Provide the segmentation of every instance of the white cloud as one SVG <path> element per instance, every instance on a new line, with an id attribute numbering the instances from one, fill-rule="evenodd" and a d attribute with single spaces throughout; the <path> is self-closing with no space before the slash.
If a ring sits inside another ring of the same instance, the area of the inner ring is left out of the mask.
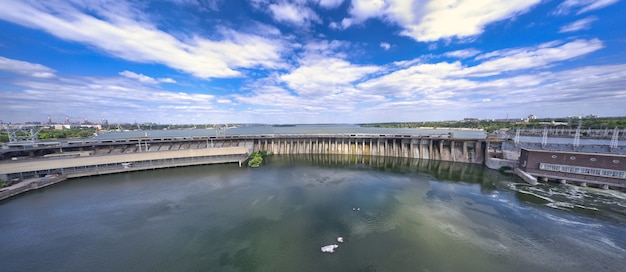
<path id="1" fill-rule="evenodd" d="M 345 0 L 319 0 L 319 5 L 322 7 L 330 9 L 335 8 L 336 8 L 341 5 L 344 1 Z"/>
<path id="2" fill-rule="evenodd" d="M 542 44 L 535 48 L 529 48 L 511 49 L 496 51 L 476 57 L 477 60 L 487 60 L 476 66 L 466 69 L 463 74 L 471 76 L 487 76 L 500 74 L 504 72 L 525 69 L 547 66 L 557 62 L 566 60 L 581 56 L 598 50 L 604 47 L 603 43 L 598 39 L 593 39 L 589 40 L 577 40 L 562 44 L 559 42 L 551 42 Z"/>
<path id="3" fill-rule="evenodd" d="M 564 26 L 560 28 L 559 32 L 562 33 L 570 32 L 574 32 L 579 30 L 588 29 L 591 27 L 591 23 L 597 20 L 597 18 L 595 17 L 586 17 L 588 18 L 581 19 Z"/>
<path id="4" fill-rule="evenodd" d="M 91 120 L 106 117 L 111 120 L 118 118 L 181 123 L 196 120 L 267 122 L 335 122 L 396 121 L 400 118 L 413 119 L 450 119 L 505 112 L 515 115 L 514 109 L 526 116 L 531 112 L 543 115 L 566 114 L 568 108 L 590 113 L 601 104 L 602 115 L 621 114 L 626 100 L 626 65 L 611 65 L 570 68 L 568 64 L 585 65 L 570 61 L 595 52 L 606 46 L 598 39 L 572 39 L 553 41 L 533 46 L 480 52 L 478 47 L 420 56 L 406 60 L 390 59 L 387 64 L 374 65 L 375 57 L 356 58 L 366 53 L 363 44 L 334 40 L 309 41 L 323 35 L 283 36 L 278 27 L 252 22 L 242 32 L 220 26 L 205 30 L 212 38 L 192 33 L 168 33 L 155 20 L 129 6 L 107 5 L 102 1 L 4 1 L 0 19 L 43 30 L 65 40 L 82 44 L 114 57 L 138 62 L 161 64 L 203 78 L 255 75 L 245 79 L 202 81 L 197 87 L 160 84 L 176 82 L 170 78 L 158 78 L 131 71 L 123 71 L 112 77 L 69 77 L 44 65 L 0 57 L 0 72 L 10 75 L 0 91 L 7 107 L 0 109 L 0 116 L 36 116 L 42 114 L 32 106 L 46 104 L 51 111 L 67 111 L 60 115 L 85 116 Z M 369 19 L 377 19 L 400 27 L 405 35 L 421 30 L 424 34 L 410 37 L 431 40 L 422 46 L 449 46 L 443 39 L 458 38 L 463 40 L 474 38 L 490 23 L 513 18 L 531 8 L 536 1 L 483 1 L 495 6 L 484 6 L 478 1 L 355 1 L 347 18 L 323 18 L 339 29 L 355 26 Z M 294 7 L 277 12 L 275 21 L 304 25 L 319 22 L 320 18 L 306 13 L 304 7 L 320 10 L 349 2 L 309 0 L 284 1 L 254 0 L 271 16 L 270 5 Z M 597 17 L 589 17 L 561 27 L 562 33 L 587 28 Z M 595 7 L 592 2 L 564 1 L 577 4 L 569 9 L 574 12 Z M 366 45 L 390 49 L 392 44 L 378 40 Z M 194 5 L 194 0 L 181 0 Z"/>
<path id="5" fill-rule="evenodd" d="M 329 23 L 329 27 L 332 29 L 336 29 L 343 30 L 348 28 L 354 24 L 354 20 L 351 18 L 345 18 L 338 22 L 333 22 Z"/>
<path id="6" fill-rule="evenodd" d="M 309 43 L 302 46 L 303 51 L 295 59 L 297 65 L 288 73 L 277 73 L 248 85 L 243 89 L 249 89 L 252 93 L 245 95 L 234 95 L 237 102 L 261 107 L 263 114 L 283 115 L 280 123 L 298 113 L 301 120 L 315 115 L 317 119 L 307 121 L 318 122 L 324 118 L 331 118 L 326 122 L 337 122 L 336 113 L 349 114 L 355 111 L 361 103 L 377 103 L 386 99 L 382 96 L 375 94 L 369 94 L 356 89 L 354 85 L 363 80 L 368 76 L 381 70 L 381 67 L 370 65 L 359 65 L 347 61 L 345 51 L 349 51 L 352 45 L 343 41 L 329 41 L 323 40 Z"/>
<path id="7" fill-rule="evenodd" d="M 375 72 L 380 69 L 375 66 L 365 66 L 353 64 L 341 59 L 335 58 L 325 58 L 313 58 L 303 60 L 300 66 L 288 74 L 280 76 L 280 80 L 284 82 L 294 91 L 302 96 L 312 96 L 337 93 L 342 92 L 345 87 L 350 85 L 367 75 Z"/>
<path id="8" fill-rule="evenodd" d="M 555 12 L 557 14 L 567 14 L 575 9 L 579 9 L 577 14 L 581 14 L 590 11 L 606 7 L 615 3 L 619 0 L 566 0 L 558 6 Z"/>
<path id="9" fill-rule="evenodd" d="M 464 49 L 462 50 L 458 50 L 445 53 L 444 55 L 450 57 L 463 59 L 467 58 L 472 57 L 480 53 L 480 51 L 475 49 Z"/>
<path id="10" fill-rule="evenodd" d="M 480 34 L 484 31 L 485 26 L 491 23 L 512 18 L 526 11 L 541 1 L 539 0 L 483 0 L 473 1 L 469 0 L 461 1 L 441 1 L 433 0 L 424 9 L 425 13 L 419 22 L 413 21 L 408 24 L 403 25 L 405 29 L 402 34 L 413 38 L 419 41 L 432 41 L 451 37 L 461 38 L 473 36 Z"/>
<path id="11" fill-rule="evenodd" d="M 145 63 L 159 63 L 201 78 L 228 77 L 235 77 L 243 75 L 236 69 L 257 67 L 272 68 L 283 67 L 281 52 L 286 48 L 281 40 L 251 34 L 241 33 L 225 28 L 217 28 L 217 33 L 222 35 L 221 39 L 211 40 L 192 34 L 184 39 L 177 38 L 159 29 L 142 14 L 122 3 L 113 5 L 97 2 L 57 2 L 48 4 L 37 1 L 4 1 L 0 14 L 1 19 L 32 28 L 41 29 L 53 35 L 66 40 L 88 44 L 109 54 L 126 60 Z M 99 16 L 89 15 L 94 13 Z"/>
<path id="12" fill-rule="evenodd" d="M 315 0 L 294 0 L 290 1 L 280 0 L 249 0 L 252 7 L 260 11 L 270 14 L 274 21 L 293 25 L 301 27 L 309 27 L 313 23 L 321 23 L 322 21 L 314 10 L 309 6 L 310 2 L 317 4 L 325 8 L 334 8 L 336 3 L 338 6 L 342 2 L 334 3 L 338 1 L 323 1 L 319 2 Z"/>
<path id="13" fill-rule="evenodd" d="M 0 56 L 0 70 L 3 70 L 15 73 L 29 76 L 39 78 L 51 78 L 55 77 L 55 70 L 45 66 L 38 64 L 12 59 L 7 58 Z"/>
<path id="14" fill-rule="evenodd" d="M 385 0 L 352 0 L 351 5 L 349 12 L 352 17 L 355 21 L 359 23 L 364 21 L 370 18 L 373 18 L 381 16 L 385 13 L 387 4 Z"/>
<path id="15" fill-rule="evenodd" d="M 402 97 L 374 105 L 362 111 L 374 119 L 387 113 L 392 113 L 387 120 L 398 120 L 397 112 L 402 112 L 404 116 L 409 116 L 429 120 L 457 119 L 469 116 L 493 116 L 493 112 L 505 112 L 515 116 L 526 116 L 529 112 L 538 113 L 543 116 L 553 116 L 556 110 L 564 115 L 585 112 L 598 112 L 598 104 L 608 110 L 607 115 L 622 115 L 623 104 L 626 100 L 626 91 L 623 87 L 626 83 L 626 65 L 607 65 L 568 69 L 557 72 L 550 72 L 475 81 L 455 78 L 445 78 L 438 81 L 427 76 L 411 81 L 416 75 L 397 76 L 394 80 L 402 80 L 394 85 L 395 81 L 390 79 L 387 86 L 380 85 L 374 87 L 397 89 L 409 83 L 414 89 L 426 85 L 420 92 L 408 97 Z M 484 105 L 488 102 L 489 106 Z"/>
<path id="16" fill-rule="evenodd" d="M 621 64 L 619 65 L 591 66 L 572 69 L 559 72 L 547 73 L 543 75 L 546 88 L 551 95 L 544 99 L 538 98 L 546 103 L 557 103 L 561 101 L 570 103 L 575 102 L 582 104 L 588 104 L 584 107 L 592 109 L 598 105 L 608 106 L 610 105 L 599 103 L 593 103 L 592 100 L 602 100 L 616 104 L 623 103 L 626 99 L 626 90 L 622 87 L 626 85 L 626 65 Z M 618 109 L 622 110 L 624 108 L 619 105 Z"/>
<path id="17" fill-rule="evenodd" d="M 110 121 L 117 120 L 128 121 L 137 120 L 184 123 L 194 116 L 203 118 L 217 110 L 213 103 L 216 97 L 210 94 L 176 92 L 163 89 L 156 85 L 149 85 L 143 84 L 137 80 L 124 77 L 61 77 L 42 79 L 34 79 L 28 76 L 22 76 L 11 81 L 15 91 L 2 90 L 3 100 L 8 106 L 0 110 L 0 115 L 10 114 L 12 116 L 29 117 L 37 121 L 37 116 L 41 115 L 40 106 L 46 104 L 46 113 L 60 118 L 67 115 L 72 116 L 83 116 L 91 120 L 96 120 L 106 116 Z M 183 118 L 175 119 L 180 112 L 165 110 L 176 108 L 181 109 L 186 108 Z"/>
<path id="18" fill-rule="evenodd" d="M 313 96 L 299 96 L 279 86 L 264 85 L 259 88 L 255 88 L 251 94 L 234 96 L 237 101 L 244 104 L 253 105 L 256 115 L 262 114 L 265 120 L 269 116 L 273 122 L 279 123 L 290 122 L 288 120 L 293 120 L 298 123 L 306 122 L 313 123 L 334 123 L 341 122 L 337 118 L 341 117 L 344 120 L 354 120 L 353 115 L 358 118 L 362 117 L 364 113 L 356 110 L 362 105 L 382 103 L 386 100 L 383 96 L 367 94 L 353 88 L 348 87 L 342 88 L 338 93 L 323 93 Z"/>
<path id="19" fill-rule="evenodd" d="M 176 83 L 176 81 L 174 79 L 170 78 L 159 78 L 157 79 L 159 82 L 166 83 Z"/>
<path id="20" fill-rule="evenodd" d="M 222 0 L 168 0 L 174 2 L 175 4 L 179 4 L 190 5 L 201 10 L 210 11 L 208 10 L 214 11 L 218 11 L 219 9 L 219 2 Z"/>
<path id="21" fill-rule="evenodd" d="M 565 70 L 557 72 L 545 72 L 534 75 L 526 75 L 518 80 L 514 78 L 502 78 L 490 86 L 482 87 L 482 94 L 487 97 L 492 97 L 498 104 L 490 104 L 495 107 L 500 104 L 499 108 L 515 111 L 521 109 L 547 116 L 553 115 L 554 111 L 566 112 L 572 115 L 584 112 L 597 112 L 599 104 L 604 108 L 611 109 L 616 108 L 609 114 L 618 115 L 626 98 L 626 91 L 622 87 L 626 82 L 626 65 L 608 65 L 604 66 L 592 66 Z M 519 84 L 523 82 L 534 82 L 534 84 Z M 504 88 L 507 92 L 501 92 Z"/>
<path id="22" fill-rule="evenodd" d="M 282 88 L 275 86 L 262 86 L 264 87 L 254 90 L 253 95 L 236 95 L 234 96 L 239 102 L 253 105 L 257 105 L 266 106 L 283 110 L 288 109 L 301 108 L 302 102 L 297 97 L 291 94 L 286 90 Z"/>
<path id="23" fill-rule="evenodd" d="M 303 59 L 310 59 L 315 57 L 324 56 L 330 56 L 341 57 L 346 54 L 341 51 L 347 51 L 350 47 L 350 43 L 344 41 L 334 40 L 330 41 L 326 40 L 322 40 L 320 41 L 313 41 L 308 43 L 303 46 L 304 52 L 301 57 Z"/>
<path id="24" fill-rule="evenodd" d="M 603 115 L 620 115 L 626 100 L 626 65 L 589 66 L 553 72 L 540 70 L 527 74 L 474 79 L 451 76 L 473 67 L 464 67 L 460 62 L 428 64 L 418 63 L 370 80 L 366 77 L 373 75 L 358 70 L 361 66 L 339 59 L 325 59 L 321 58 L 303 63 L 303 67 L 330 67 L 329 72 L 320 74 L 301 70 L 288 74 L 316 76 L 321 75 L 320 81 L 315 80 L 312 84 L 322 86 L 336 86 L 308 96 L 300 96 L 296 90 L 289 90 L 279 86 L 290 83 L 305 84 L 305 81 L 285 81 L 261 79 L 250 93 L 231 95 L 227 97 L 206 94 L 184 93 L 165 90 L 158 85 L 146 85 L 136 80 L 123 77 L 102 78 L 88 77 L 60 78 L 34 78 L 26 73 L 18 73 L 18 77 L 11 82 L 13 91 L 3 90 L 2 97 L 7 106 L 0 110 L 0 115 L 15 116 L 37 120 L 40 113 L 28 105 L 46 105 L 52 116 L 84 116 L 92 120 L 104 117 L 113 122 L 132 115 L 128 120 L 188 123 L 193 119 L 203 123 L 233 122 L 235 117 L 242 121 L 259 122 L 270 119 L 272 123 L 289 122 L 293 123 L 398 121 L 400 117 L 413 121 L 418 120 L 455 119 L 470 116 L 492 116 L 493 112 L 505 111 L 513 116 L 526 116 L 530 112 L 551 117 L 556 106 L 563 113 L 597 112 L 597 105 L 603 105 Z M 545 54 L 551 60 L 550 54 L 538 46 L 534 48 L 494 51 L 486 61 L 516 56 L 525 51 Z M 577 47 L 565 47 L 559 41 L 548 47 L 572 50 Z M 345 67 L 356 67 L 355 73 L 340 73 Z M 241 108 L 249 110 L 223 108 L 242 103 Z M 339 79 L 327 78 L 336 71 Z M 489 108 L 485 110 L 485 101 L 489 101 Z M 339 80 L 347 76 L 346 82 Z"/>
<path id="25" fill-rule="evenodd" d="M 485 110 L 481 107 L 487 101 L 491 103 L 488 111 L 494 111 L 494 107 L 503 110 L 512 103 L 521 107 L 518 101 L 541 103 L 541 95 L 546 95 L 542 86 L 550 86 L 566 93 L 557 82 L 563 80 L 544 69 L 599 49 L 603 46 L 599 39 L 567 41 L 556 41 L 525 48 L 507 49 L 484 53 L 473 60 L 478 65 L 466 66 L 461 62 L 422 63 L 429 58 L 412 60 L 384 67 L 355 64 L 336 56 L 336 50 L 350 46 L 343 42 L 327 41 L 308 44 L 303 47 L 306 52 L 298 59 L 299 65 L 290 72 L 260 81 L 254 86 L 249 86 L 251 94 L 234 96 L 237 102 L 263 108 L 262 114 L 279 117 L 281 121 L 294 115 L 323 117 L 341 115 L 343 119 L 352 121 L 397 120 L 397 112 L 403 112 L 403 116 L 435 116 L 446 119 L 465 111 L 477 112 Z M 474 49 L 454 51 L 450 55 L 468 57 L 481 53 Z M 611 81 L 617 74 L 598 75 L 597 84 L 603 81 Z M 607 93 L 616 93 L 620 82 L 612 82 Z M 531 74 L 523 74 L 526 69 L 537 69 Z M 363 112 L 358 116 L 350 113 Z M 579 102 L 566 102 L 575 105 Z M 604 89 L 610 86 L 599 86 Z M 455 109 L 451 114 L 450 107 Z"/>
<path id="26" fill-rule="evenodd" d="M 271 4 L 268 7 L 273 17 L 277 21 L 282 22 L 286 22 L 302 26 L 307 26 L 311 22 L 320 22 L 318 15 L 311 9 L 303 5 L 292 4 L 285 2 L 279 2 L 281 3 Z"/>
<path id="27" fill-rule="evenodd" d="M 424 99 L 433 99 L 438 96 L 440 92 L 460 92 L 464 93 L 480 91 L 475 87 L 482 83 L 473 80 L 473 78 L 480 78 L 488 76 L 505 76 L 505 72 L 517 72 L 528 69 L 541 69 L 553 66 L 560 62 L 578 57 L 601 49 L 603 45 L 601 41 L 597 39 L 590 40 L 577 40 L 566 43 L 559 41 L 546 43 L 533 47 L 500 50 L 487 53 L 478 56 L 473 60 L 482 62 L 474 66 L 464 66 L 460 61 L 434 63 L 409 62 L 410 66 L 400 65 L 398 70 L 392 70 L 384 75 L 366 80 L 358 84 L 356 88 L 365 92 L 405 98 Z M 532 85 L 534 81 L 527 78 L 516 82 L 511 87 L 516 87 Z M 496 80 L 490 80 L 491 84 L 501 84 Z"/>
<path id="28" fill-rule="evenodd" d="M 350 11 L 351 19 L 358 24 L 370 18 L 379 18 L 396 24 L 403 28 L 401 34 L 422 42 L 435 41 L 442 39 L 456 38 L 461 39 L 481 34 L 487 25 L 499 21 L 510 19 L 529 10 L 533 6 L 541 2 L 541 0 L 432 0 L 428 1 L 412 0 L 353 0 Z M 345 28 L 352 24 L 341 24 Z"/>
<path id="29" fill-rule="evenodd" d="M 460 79 L 445 79 L 451 73 L 458 73 L 462 68 L 460 62 L 450 63 L 443 62 L 435 64 L 417 64 L 404 69 L 397 70 L 375 78 L 370 79 L 356 85 L 357 89 L 370 93 L 405 99 L 416 99 L 420 100 L 427 99 L 433 94 L 432 90 L 444 90 L 449 87 L 458 86 L 469 86 L 474 84 L 468 80 Z"/>
<path id="30" fill-rule="evenodd" d="M 162 83 L 176 83 L 176 81 L 170 78 L 160 78 L 156 79 L 142 74 L 138 74 L 130 71 L 125 70 L 125 71 L 118 73 L 121 75 L 128 78 L 135 79 L 136 79 L 143 83 L 153 84 Z"/>
<path id="31" fill-rule="evenodd" d="M 258 22 L 253 22 L 248 25 L 249 27 L 247 28 L 248 32 L 257 34 L 258 35 L 263 36 L 276 37 L 281 35 L 281 31 L 276 27 L 272 25 L 265 24 Z"/>
<path id="32" fill-rule="evenodd" d="M 353 24 L 353 20 L 349 18 L 344 18 L 341 22 L 341 28 L 344 29 L 348 28 Z"/>
<path id="33" fill-rule="evenodd" d="M 58 81 L 41 81 L 19 80 L 13 84 L 25 87 L 28 91 L 41 91 L 50 95 L 50 99 L 65 98 L 68 105 L 81 100 L 80 104 L 91 104 L 94 108 L 106 106 L 108 102 L 117 101 L 124 103 L 132 103 L 136 105 L 146 103 L 171 104 L 181 104 L 198 103 L 206 105 L 214 99 L 214 95 L 204 94 L 194 94 L 188 93 L 167 91 L 160 88 L 141 84 L 136 81 L 123 78 L 108 78 L 79 77 L 75 78 L 63 78 Z M 31 97 L 30 99 L 40 99 Z"/>

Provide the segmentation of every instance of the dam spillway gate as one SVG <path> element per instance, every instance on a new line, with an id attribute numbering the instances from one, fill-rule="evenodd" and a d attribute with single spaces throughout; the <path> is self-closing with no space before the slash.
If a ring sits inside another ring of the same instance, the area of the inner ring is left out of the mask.
<path id="1" fill-rule="evenodd" d="M 398 136 L 355 135 L 281 135 L 272 137 L 261 137 L 253 139 L 254 151 L 265 151 L 277 154 L 320 154 L 343 155 L 374 156 L 399 157 L 471 163 L 484 163 L 483 148 L 484 140 L 468 139 L 441 138 Z"/>

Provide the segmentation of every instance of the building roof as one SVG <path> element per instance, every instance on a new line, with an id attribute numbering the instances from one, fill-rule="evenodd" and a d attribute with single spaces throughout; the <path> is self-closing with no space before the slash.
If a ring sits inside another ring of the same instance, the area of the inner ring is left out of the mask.
<path id="1" fill-rule="evenodd" d="M 532 149 L 523 147 L 520 149 L 534 152 L 553 153 L 573 154 L 586 155 L 605 156 L 609 156 L 626 158 L 626 154 L 610 153 L 603 153 L 585 152 L 573 151 L 553 150 Z"/>

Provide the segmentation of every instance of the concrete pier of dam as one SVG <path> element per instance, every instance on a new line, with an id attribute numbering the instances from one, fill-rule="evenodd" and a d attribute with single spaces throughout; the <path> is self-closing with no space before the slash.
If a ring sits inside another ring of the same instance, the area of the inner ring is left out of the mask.
<path id="1" fill-rule="evenodd" d="M 1 150 L 0 179 L 5 181 L 35 177 L 41 177 L 48 174 L 58 174 L 70 177 L 93 174 L 105 174 L 154 167 L 181 166 L 208 163 L 212 163 L 216 156 L 239 156 L 238 162 L 243 158 L 256 151 L 264 151 L 275 154 L 324 154 L 397 157 L 470 163 L 480 164 L 484 163 L 484 140 L 419 137 L 407 135 L 373 135 L 300 134 L 296 135 L 257 135 L 233 137 L 200 137 L 159 139 L 155 138 L 140 138 L 105 140 L 74 140 L 58 146 L 48 145 L 8 149 Z M 125 168 L 120 166 L 126 162 Z"/>
<path id="2" fill-rule="evenodd" d="M 255 151 L 265 151 L 277 154 L 318 154 L 341 155 L 376 156 L 397 157 L 471 163 L 483 164 L 484 160 L 483 148 L 484 140 L 468 139 L 441 139 L 426 137 L 363 135 L 282 135 L 269 138 L 267 137 L 253 139 Z"/>

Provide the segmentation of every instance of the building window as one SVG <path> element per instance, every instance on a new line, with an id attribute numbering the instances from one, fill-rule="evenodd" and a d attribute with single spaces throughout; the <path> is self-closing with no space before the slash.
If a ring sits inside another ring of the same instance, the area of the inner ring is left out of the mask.
<path id="1" fill-rule="evenodd" d="M 577 158 L 575 156 L 571 156 L 570 159 L 570 160 L 574 160 Z"/>
<path id="2" fill-rule="evenodd" d="M 544 163 L 540 163 L 539 169 L 542 170 L 559 172 L 579 174 L 586 174 L 606 177 L 619 178 L 626 179 L 626 171 L 604 169 L 572 166 L 551 164 Z"/>
<path id="3" fill-rule="evenodd" d="M 552 155 L 551 157 L 554 159 L 558 158 L 557 157 L 557 155 Z"/>
<path id="4" fill-rule="evenodd" d="M 614 160 L 611 162 L 615 163 L 619 163 L 621 161 L 617 160 Z"/>

